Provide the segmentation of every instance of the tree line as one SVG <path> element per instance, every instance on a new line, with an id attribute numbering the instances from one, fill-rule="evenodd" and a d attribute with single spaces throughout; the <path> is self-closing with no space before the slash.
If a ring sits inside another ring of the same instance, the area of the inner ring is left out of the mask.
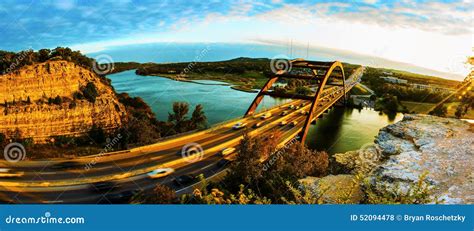
<path id="1" fill-rule="evenodd" d="M 54 49 L 41 49 L 37 51 L 31 50 L 32 49 L 18 52 L 0 51 L 0 73 L 3 74 L 14 71 L 22 67 L 30 65 L 37 63 L 45 62 L 49 60 L 63 60 L 72 62 L 76 64 L 85 68 L 90 69 L 93 67 L 95 60 L 84 55 L 79 51 L 74 51 L 69 48 L 65 47 L 58 47 Z"/>
<path id="2" fill-rule="evenodd" d="M 268 74 L 271 73 L 270 64 L 270 59 L 262 58 L 263 59 L 241 58 L 229 60 L 228 61 L 208 62 L 193 62 L 171 63 L 164 64 L 148 63 L 140 65 L 137 70 L 136 73 L 140 75 L 163 74 L 178 74 L 201 73 L 213 73 L 236 74 L 243 74 L 248 71 L 253 71 L 260 72 Z"/>

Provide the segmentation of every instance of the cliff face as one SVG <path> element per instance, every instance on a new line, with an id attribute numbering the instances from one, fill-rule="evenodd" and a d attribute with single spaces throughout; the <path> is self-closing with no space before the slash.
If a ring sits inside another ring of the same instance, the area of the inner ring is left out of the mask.
<path id="1" fill-rule="evenodd" d="M 0 75 L 0 132 L 10 137 L 19 135 L 23 138 L 33 138 L 34 142 L 46 142 L 53 136 L 68 135 L 79 135 L 88 132 L 94 124 L 106 130 L 113 130 L 121 125 L 126 117 L 124 106 L 118 101 L 113 90 L 105 81 L 92 72 L 73 63 L 65 61 L 50 61 L 43 63 L 35 64 L 4 75 Z M 82 94 L 87 85 L 93 83 L 98 94 L 94 103 L 84 98 Z"/>
<path id="2" fill-rule="evenodd" d="M 362 172 L 379 180 L 373 183 L 378 184 L 388 183 L 392 184 L 399 183 L 402 187 L 405 183 L 416 182 L 422 174 L 427 173 L 426 181 L 434 188 L 434 196 L 438 196 L 445 204 L 473 204 L 474 176 L 472 169 L 474 162 L 474 125 L 461 120 L 422 115 L 405 115 L 402 121 L 388 126 L 380 130 L 374 144 L 365 146 L 360 150 L 335 155 L 336 161 L 352 173 Z"/>

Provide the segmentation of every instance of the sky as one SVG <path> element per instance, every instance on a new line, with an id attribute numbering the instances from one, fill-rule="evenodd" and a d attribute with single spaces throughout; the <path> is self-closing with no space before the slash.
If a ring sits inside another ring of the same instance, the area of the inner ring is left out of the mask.
<path id="1" fill-rule="evenodd" d="M 345 1 L 308 1 L 304 0 L 290 1 L 280 0 L 258 1 L 224 1 L 212 0 L 206 1 L 188 0 L 158 1 L 136 0 L 46 0 L 42 1 L 28 0 L 1 0 L 0 5 L 0 49 L 16 51 L 27 49 L 53 48 L 59 46 L 67 46 L 85 53 L 106 52 L 109 48 L 152 43 L 209 43 L 278 44 L 283 46 L 308 47 L 338 54 L 354 54 L 358 57 L 366 57 L 409 65 L 444 73 L 451 78 L 460 79 L 468 73 L 469 67 L 463 63 L 467 56 L 473 56 L 474 4 L 472 0 L 444 1 L 387 1 L 377 0 Z M 367 58 L 359 62 L 362 64 L 371 65 Z"/>

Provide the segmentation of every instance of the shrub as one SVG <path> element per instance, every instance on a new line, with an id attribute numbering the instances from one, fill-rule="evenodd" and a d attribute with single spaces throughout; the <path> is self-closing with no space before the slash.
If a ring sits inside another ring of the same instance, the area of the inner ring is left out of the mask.
<path id="1" fill-rule="evenodd" d="M 433 115 L 441 117 L 446 117 L 447 111 L 447 107 L 442 104 L 442 105 L 437 106 L 434 110 L 428 113 L 431 115 Z"/>
<path id="2" fill-rule="evenodd" d="M 62 99 L 59 95 L 57 96 L 56 96 L 52 102 L 53 103 L 57 105 L 61 105 L 62 103 Z"/>
<path id="3" fill-rule="evenodd" d="M 53 137 L 54 141 L 54 145 L 60 147 L 76 146 L 75 138 L 70 136 L 57 136 Z"/>
<path id="4" fill-rule="evenodd" d="M 283 153 L 281 160 L 276 163 L 281 165 L 283 165 L 279 167 L 287 174 L 295 177 L 299 179 L 308 176 L 322 176 L 326 175 L 329 164 L 329 158 L 327 152 L 320 152 L 311 150 L 297 142 L 290 145 Z"/>
<path id="5" fill-rule="evenodd" d="M 271 204 L 271 200 L 265 197 L 261 197 L 255 193 L 252 189 L 247 189 L 243 185 L 239 185 L 238 190 L 236 194 L 226 193 L 220 189 L 214 187 L 210 190 L 206 189 L 210 186 L 205 179 L 201 173 L 200 177 L 201 181 L 201 187 L 194 190 L 192 195 L 184 195 L 181 199 L 181 203 L 208 204 L 242 204 L 240 205 L 249 204 Z"/>
<path id="6" fill-rule="evenodd" d="M 82 93 L 77 91 L 73 93 L 73 99 L 81 100 L 85 98 L 84 97 Z"/>
<path id="7" fill-rule="evenodd" d="M 104 143 L 106 139 L 106 136 L 104 131 L 102 128 L 95 125 L 93 125 L 93 126 L 89 132 L 89 136 L 95 143 L 100 144 Z"/>
<path id="8" fill-rule="evenodd" d="M 175 191 L 167 186 L 159 184 L 158 183 L 151 194 L 149 194 L 149 195 L 142 191 L 133 196 L 130 202 L 130 203 L 135 204 L 171 204 L 175 203 L 177 199 Z"/>
<path id="9" fill-rule="evenodd" d="M 428 173 L 424 172 L 419 178 L 416 182 L 410 183 L 403 183 L 407 185 L 402 186 L 398 183 L 394 184 L 377 180 L 375 181 L 379 184 L 374 185 L 367 179 L 363 181 L 366 197 L 366 203 L 371 204 L 420 204 L 439 203 L 438 198 L 432 196 L 432 186 L 425 181 Z"/>
<path id="10" fill-rule="evenodd" d="M 6 144 L 7 140 L 6 136 L 4 135 L 6 134 L 0 133 L 0 146 L 2 146 L 2 147 Z"/>
<path id="11" fill-rule="evenodd" d="M 99 94 L 95 85 L 93 82 L 88 82 L 84 89 L 82 90 L 83 96 L 90 102 L 95 104 L 96 98 Z"/>

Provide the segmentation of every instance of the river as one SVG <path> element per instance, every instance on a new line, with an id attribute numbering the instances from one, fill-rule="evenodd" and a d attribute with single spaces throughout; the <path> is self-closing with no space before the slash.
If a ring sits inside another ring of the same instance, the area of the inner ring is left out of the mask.
<path id="1" fill-rule="evenodd" d="M 125 92 L 133 96 L 138 96 L 144 99 L 150 106 L 159 120 L 167 120 L 168 114 L 172 109 L 172 103 L 178 101 L 188 102 L 191 106 L 190 115 L 195 105 L 202 104 L 210 125 L 233 119 L 243 115 L 257 93 L 249 93 L 231 89 L 229 85 L 221 82 L 205 80 L 197 81 L 202 84 L 176 81 L 167 78 L 147 76 L 139 76 L 132 70 L 106 76 L 112 80 L 112 84 L 117 92 Z M 372 142 L 379 129 L 387 125 L 398 121 L 402 118 L 402 114 L 395 114 L 390 116 L 368 109 L 356 110 L 358 109 L 334 108 L 314 125 L 310 127 L 306 142 L 308 147 L 319 150 L 327 150 L 330 154 L 358 149 L 365 144 Z M 284 99 L 265 97 L 258 109 L 262 110 L 289 101 Z"/>

